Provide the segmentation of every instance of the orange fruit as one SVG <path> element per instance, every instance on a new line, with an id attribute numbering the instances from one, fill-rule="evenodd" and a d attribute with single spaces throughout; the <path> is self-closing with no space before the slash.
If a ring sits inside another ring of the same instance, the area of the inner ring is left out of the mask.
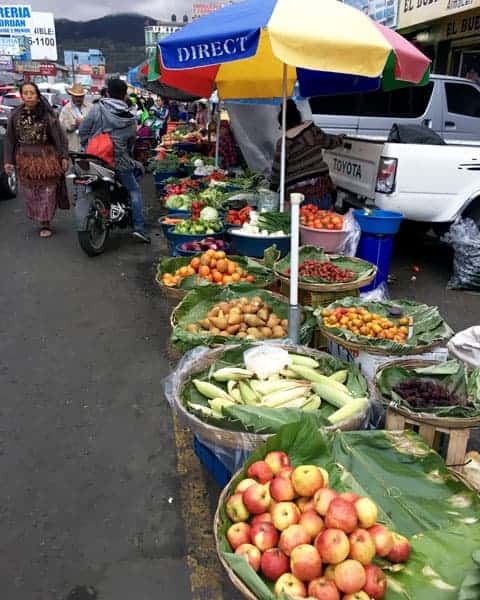
<path id="1" fill-rule="evenodd" d="M 255 277 L 253 275 L 249 275 L 246 277 L 246 281 L 250 283 L 256 282 L 255 281 Z"/>
<path id="2" fill-rule="evenodd" d="M 208 276 L 210 273 L 210 268 L 206 265 L 202 265 L 199 270 L 199 275 L 202 277 L 208 277 Z"/>
<path id="3" fill-rule="evenodd" d="M 213 258 L 212 258 L 209 263 L 209 266 L 212 271 L 216 266 L 217 264 L 217 260 Z"/>
<path id="4" fill-rule="evenodd" d="M 196 273 L 195 269 L 194 269 L 191 267 L 187 267 L 187 276 L 191 276 L 195 274 Z"/>
<path id="5" fill-rule="evenodd" d="M 227 254 L 223 251 L 217 251 L 216 254 L 216 259 L 225 259 L 226 255 Z"/>
<path id="6" fill-rule="evenodd" d="M 228 266 L 227 261 L 223 259 L 219 259 L 217 262 L 216 266 L 217 270 L 221 273 L 225 273 L 227 270 Z"/>
<path id="7" fill-rule="evenodd" d="M 219 283 L 223 281 L 223 275 L 217 270 L 216 270 L 212 272 L 213 280 L 214 282 Z"/>
<path id="8" fill-rule="evenodd" d="M 239 273 L 237 272 L 235 272 L 231 277 L 233 282 L 237 282 L 240 281 L 241 277 Z"/>
<path id="9" fill-rule="evenodd" d="M 197 271 L 200 265 L 200 258 L 198 257 L 196 257 L 192 259 L 190 263 L 190 266 Z"/>
<path id="10" fill-rule="evenodd" d="M 203 254 L 200 258 L 200 265 L 207 265 L 208 267 L 210 260 L 210 256 L 206 254 Z"/>
<path id="11" fill-rule="evenodd" d="M 229 275 L 224 275 L 223 278 L 223 284 L 226 285 L 233 282 L 231 281 L 233 281 L 231 276 Z"/>
<path id="12" fill-rule="evenodd" d="M 232 261 L 228 261 L 228 266 L 227 271 L 229 275 L 233 275 L 235 272 L 237 268 L 237 264 L 236 263 Z"/>

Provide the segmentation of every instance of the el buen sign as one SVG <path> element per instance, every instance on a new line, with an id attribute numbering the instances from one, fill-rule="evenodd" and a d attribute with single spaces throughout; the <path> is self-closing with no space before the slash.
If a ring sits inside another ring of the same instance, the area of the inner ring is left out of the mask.
<path id="1" fill-rule="evenodd" d="M 430 21 L 447 17 L 454 14 L 480 7 L 480 0 L 400 0 L 399 5 L 398 28 L 403 29 L 419 24 Z"/>

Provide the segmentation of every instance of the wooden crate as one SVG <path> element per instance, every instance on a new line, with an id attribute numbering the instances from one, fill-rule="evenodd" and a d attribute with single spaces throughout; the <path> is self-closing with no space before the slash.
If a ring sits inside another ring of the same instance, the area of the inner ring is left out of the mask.
<path id="1" fill-rule="evenodd" d="M 453 470 L 461 474 L 463 473 L 468 442 L 472 428 L 467 427 L 459 428 L 452 426 L 443 426 L 426 423 L 423 419 L 403 415 L 391 408 L 387 408 L 385 429 L 389 430 L 402 431 L 406 429 L 413 429 L 421 436 L 430 447 L 440 453 L 443 457 L 447 466 Z"/>

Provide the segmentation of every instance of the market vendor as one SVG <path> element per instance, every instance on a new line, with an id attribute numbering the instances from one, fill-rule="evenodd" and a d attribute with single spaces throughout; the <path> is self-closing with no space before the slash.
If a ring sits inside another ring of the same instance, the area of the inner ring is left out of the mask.
<path id="1" fill-rule="evenodd" d="M 311 121 L 303 122 L 301 114 L 297 106 L 293 100 L 288 100 L 286 116 L 286 197 L 287 201 L 291 193 L 300 193 L 304 195 L 305 199 L 324 209 L 330 209 L 332 204 L 334 187 L 329 175 L 329 167 L 323 159 L 322 149 L 332 149 L 342 145 L 345 135 L 329 135 Z M 280 184 L 282 139 L 280 138 L 277 143 L 272 168 L 270 182 L 270 188 L 275 191 L 279 190 Z M 281 126 L 283 110 L 280 110 L 278 118 Z"/>

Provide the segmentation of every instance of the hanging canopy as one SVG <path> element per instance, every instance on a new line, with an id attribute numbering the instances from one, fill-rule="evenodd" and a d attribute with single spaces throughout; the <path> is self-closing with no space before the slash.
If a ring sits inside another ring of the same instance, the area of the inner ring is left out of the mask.
<path id="1" fill-rule="evenodd" d="M 359 10 L 335 0 L 294 0 L 248 0 L 226 7 L 195 21 L 159 42 L 162 67 L 162 83 L 207 97 L 217 88 L 221 99 L 282 97 L 283 65 L 287 63 L 287 95 L 292 96 L 295 82 L 299 82 L 300 94 L 304 97 L 326 94 L 376 90 L 381 87 L 388 90 L 408 84 L 427 83 L 429 75 L 430 60 L 399 34 L 375 22 Z"/>

